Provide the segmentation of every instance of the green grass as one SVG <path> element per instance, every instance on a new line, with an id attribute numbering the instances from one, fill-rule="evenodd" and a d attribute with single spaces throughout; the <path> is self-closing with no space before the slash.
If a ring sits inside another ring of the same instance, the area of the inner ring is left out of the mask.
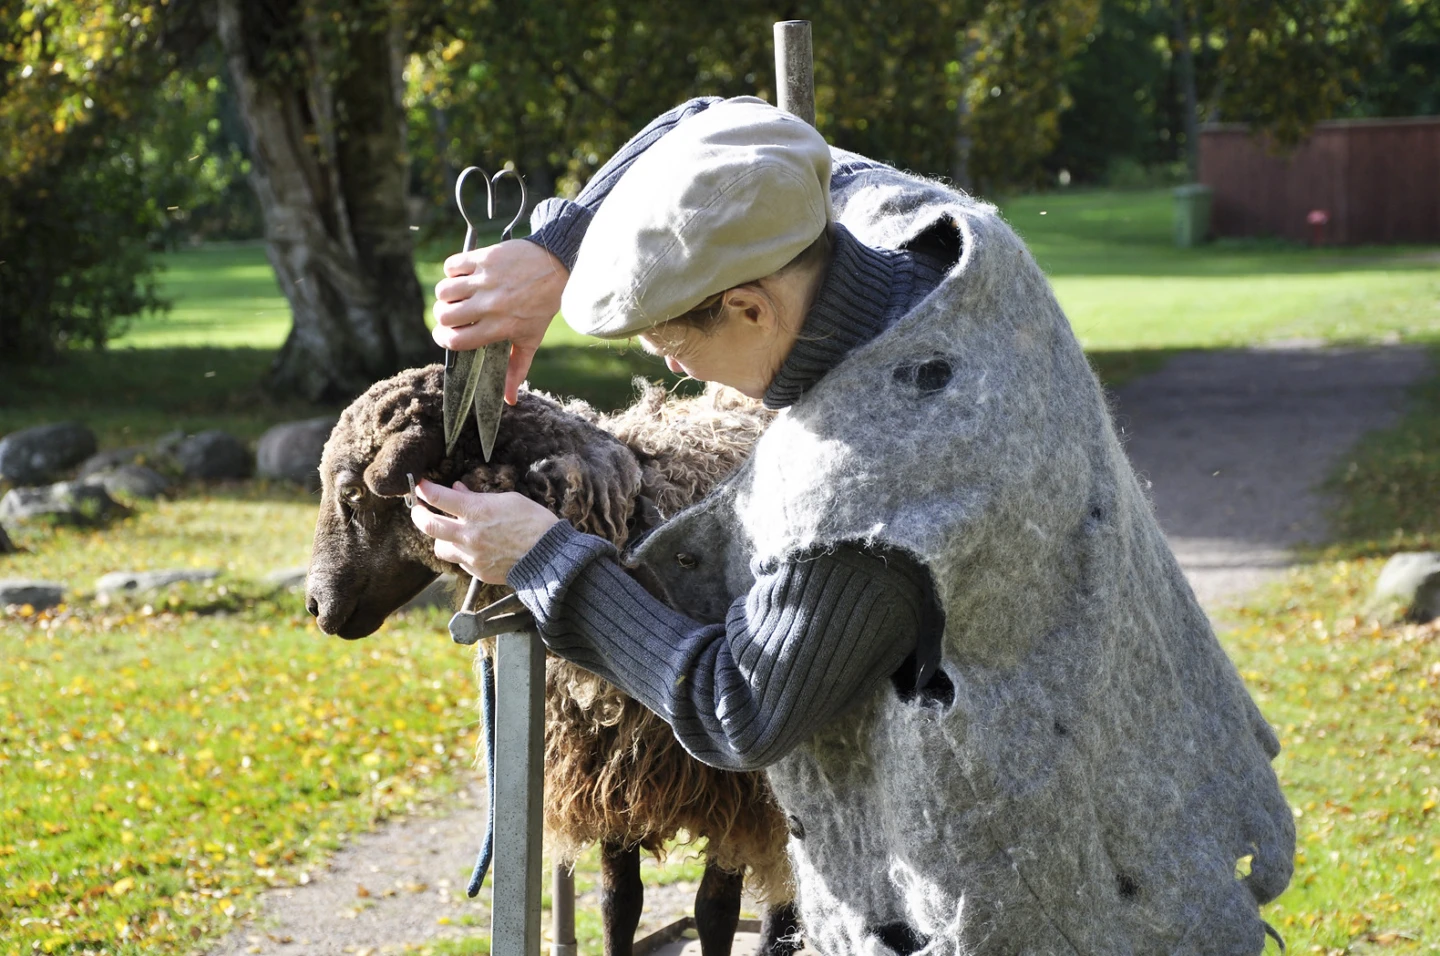
<path id="1" fill-rule="evenodd" d="M 1275 765 L 1297 818 L 1296 874 L 1289 890 L 1265 912 L 1298 953 L 1440 953 L 1440 625 L 1399 624 L 1393 607 L 1376 607 L 1369 597 L 1386 557 L 1397 550 L 1440 550 L 1440 512 L 1435 505 L 1440 478 L 1440 374 L 1436 374 L 1415 389 L 1410 410 L 1395 426 L 1366 436 L 1337 469 L 1328 487 L 1335 497 L 1335 541 L 1315 551 L 1284 582 L 1255 595 L 1234 615 L 1238 624 L 1222 638 L 1266 716 L 1278 732 L 1285 748 Z"/>
<path id="2" fill-rule="evenodd" d="M 0 575 L 59 579 L 73 586 L 70 605 L 41 615 L 24 608 L 0 618 L 6 661 L 0 684 L 0 953 L 190 953 L 253 910 L 260 889 L 299 881 L 345 835 L 445 794 L 471 760 L 474 723 L 469 658 L 444 641 L 441 614 L 403 617 L 362 645 L 325 638 L 305 619 L 297 594 L 273 594 L 258 582 L 266 572 L 306 562 L 315 498 L 290 488 L 253 484 L 184 487 L 174 500 L 136 503 L 135 513 L 104 529 L 10 527 L 24 553 L 0 557 Z M 1366 438 L 1334 478 L 1341 540 L 1240 611 L 1224 641 L 1287 748 L 1277 766 L 1297 816 L 1301 852 L 1292 889 L 1266 912 L 1297 952 L 1440 952 L 1440 806 L 1439 639 L 1434 630 L 1372 619 L 1365 597 L 1384 557 L 1398 547 L 1439 549 L 1440 379 L 1417 390 L 1415 409 L 1395 428 Z M 1440 341 L 1440 273 L 1431 250 L 1313 250 L 1268 243 L 1231 243 L 1184 251 L 1170 248 L 1167 194 L 1067 193 L 1013 200 L 1004 209 L 1044 265 L 1101 375 L 1111 384 L 1156 367 L 1177 350 L 1300 337 L 1342 341 Z M 165 285 L 178 304 L 172 315 L 140 321 L 105 354 L 77 353 L 45 368 L 0 367 L 0 431 L 73 417 L 95 426 L 107 447 L 139 442 L 176 428 L 224 427 L 251 439 L 273 422 L 315 413 L 313 406 L 269 401 L 256 385 L 286 329 L 286 313 L 258 245 L 191 250 L 169 257 Z M 635 370 L 662 378 L 660 364 L 628 348 L 584 342 L 557 322 L 533 377 L 537 385 L 611 405 L 625 401 Z M 88 599 L 95 578 L 111 569 L 177 567 L 220 569 L 215 582 L 102 606 Z M 698 880 L 695 863 L 677 861 L 646 880 Z M 581 945 L 595 951 L 598 915 L 581 910 Z M 438 954 L 482 951 L 478 938 L 420 948 Z M 426 285 L 437 277 L 439 252 L 419 271 Z M 593 857 L 580 870 L 582 890 L 596 878 Z"/>
<path id="3" fill-rule="evenodd" d="M 229 923 L 264 887 L 296 883 L 339 838 L 446 790 L 473 753 L 470 669 L 429 620 L 400 623 L 385 640 L 354 647 L 320 637 L 293 598 L 279 604 L 252 602 L 238 613 L 200 614 L 186 601 L 106 607 L 77 605 L 38 615 L 21 610 L 0 622 L 7 658 L 0 694 L 7 725 L 0 732 L 0 857 L 4 857 L 0 904 L 0 952 L 182 953 Z"/>
<path id="4" fill-rule="evenodd" d="M 1091 351 L 1226 347 L 1295 338 L 1369 342 L 1419 338 L 1440 334 L 1440 250 L 1392 248 L 1314 249 L 1276 242 L 1222 240 L 1196 249 L 1176 249 L 1170 241 L 1170 196 L 1163 191 L 1129 192 L 1087 191 L 1024 197 L 1002 204 L 1005 217 L 1025 239 L 1049 276 L 1081 342 Z"/>

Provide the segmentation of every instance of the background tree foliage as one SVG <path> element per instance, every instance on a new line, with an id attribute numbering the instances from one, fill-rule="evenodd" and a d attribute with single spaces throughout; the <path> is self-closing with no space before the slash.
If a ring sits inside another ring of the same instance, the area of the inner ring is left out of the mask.
<path id="1" fill-rule="evenodd" d="M 1059 144 L 1044 162 L 1051 171 L 1068 170 L 1077 180 L 1094 181 L 1113 176 L 1117 170 L 1186 160 L 1200 123 L 1221 121 L 1251 123 L 1283 146 L 1295 143 L 1317 120 L 1363 113 L 1356 100 L 1403 81 L 1411 87 L 1434 83 L 1434 69 L 1421 81 L 1427 56 L 1432 64 L 1440 50 L 1440 35 L 1424 24 L 1440 22 L 1437 0 L 1277 0 L 1260 4 L 1249 0 L 1102 0 L 1098 20 L 1059 78 L 1075 102 L 1060 118 Z M 1425 111 L 1421 96 L 1398 97 L 1389 116 Z M 1186 102 L 1189 82 L 1194 88 L 1194 103 Z M 1384 78 L 1399 66 L 1396 80 Z"/>
<path id="2" fill-rule="evenodd" d="M 813 20 L 818 127 L 833 143 L 925 174 L 952 175 L 989 188 L 1029 185 L 1058 133 L 1058 116 L 1069 102 L 1059 75 L 1095 20 L 1097 0 L 1035 4 L 1010 0 L 895 0 L 881 5 L 863 0 L 819 0 L 788 10 L 750 0 L 688 6 L 682 11 L 656 0 L 615 3 L 559 2 L 540 7 L 511 0 L 471 0 L 423 23 L 408 73 L 414 153 L 427 194 L 445 203 L 456 168 L 474 162 L 491 168 L 513 158 L 542 196 L 554 181 L 572 194 L 621 143 L 655 115 L 691 96 L 753 94 L 774 100 L 772 25 L 778 18 L 801 17 Z"/>
<path id="3" fill-rule="evenodd" d="M 150 250 L 174 235 L 173 227 L 188 209 L 211 198 L 222 185 L 237 157 L 216 155 L 206 117 L 213 104 L 214 85 L 173 72 L 172 48 L 180 43 L 191 23 L 182 17 L 157 20 L 155 7 L 123 4 L 24 4 L 0 0 L 0 291 L 0 355 L 34 359 L 67 345 L 101 345 L 130 314 L 164 307 L 156 294 Z"/>
<path id="4" fill-rule="evenodd" d="M 941 0 L 812 0 L 779 6 L 754 0 L 676 5 L 655 0 L 245 0 L 0 0 L 0 346 L 8 356 L 104 342 L 126 315 L 158 306 L 147 250 L 189 235 L 242 232 L 259 211 L 276 273 L 292 305 L 295 327 L 270 376 L 275 390 L 313 397 L 340 396 L 430 354 L 422 294 L 410 270 L 417 208 L 429 204 L 451 223 L 450 188 L 460 166 L 514 161 L 530 182 L 531 198 L 574 192 L 621 143 L 654 115 L 691 96 L 753 93 L 773 99 L 772 23 L 796 16 L 814 21 L 818 125 L 831 142 L 922 173 L 947 176 L 983 194 L 1035 185 L 1064 167 L 1083 180 L 1181 159 L 1201 118 L 1253 122 L 1290 142 L 1319 117 L 1435 109 L 1440 0 Z M 243 171 L 256 199 L 239 208 L 233 191 Z"/>
<path id="5" fill-rule="evenodd" d="M 1440 0 L 1394 0 L 1386 12 L 1380 27 L 1378 41 L 1380 49 L 1374 69 L 1353 84 L 1344 111 L 1346 115 L 1360 117 L 1387 117 L 1440 114 Z"/>

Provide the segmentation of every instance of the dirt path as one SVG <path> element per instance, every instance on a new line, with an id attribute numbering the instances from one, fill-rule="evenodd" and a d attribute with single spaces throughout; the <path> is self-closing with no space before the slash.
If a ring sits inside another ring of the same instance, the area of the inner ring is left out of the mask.
<path id="1" fill-rule="evenodd" d="M 1418 348 L 1325 349 L 1293 345 L 1237 351 L 1193 353 L 1179 356 L 1156 373 L 1137 380 L 1116 392 L 1116 419 L 1137 472 L 1149 482 L 1159 519 L 1201 602 L 1212 611 L 1231 599 L 1278 576 L 1291 561 L 1288 548 L 1326 538 L 1325 505 L 1319 486 L 1363 433 L 1392 424 L 1403 407 L 1406 390 L 1430 369 L 1427 352 Z"/>
<path id="2" fill-rule="evenodd" d="M 1324 502 L 1315 488 L 1362 434 L 1392 422 L 1402 406 L 1406 388 L 1430 367 L 1424 350 L 1405 348 L 1330 350 L 1293 346 L 1233 352 L 1188 354 L 1117 392 L 1117 416 L 1135 469 L 1149 481 L 1159 517 L 1202 602 L 1212 611 L 1279 574 L 1290 560 L 1287 548 L 1324 537 Z M 248 954 L 382 954 L 438 939 L 478 935 L 489 926 L 488 905 L 464 899 L 463 891 L 482 826 L 483 794 L 479 784 L 432 816 L 418 816 L 354 838 L 303 886 L 273 891 L 263 897 L 261 918 L 238 929 L 209 956 Z M 689 911 L 694 886 L 648 887 L 643 934 Z M 597 908 L 593 894 L 578 901 L 581 909 Z"/>

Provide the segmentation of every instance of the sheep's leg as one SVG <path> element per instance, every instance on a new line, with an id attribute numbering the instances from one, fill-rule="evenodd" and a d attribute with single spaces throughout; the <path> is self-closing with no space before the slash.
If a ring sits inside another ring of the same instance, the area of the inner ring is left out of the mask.
<path id="1" fill-rule="evenodd" d="M 798 911 L 794 902 L 768 907 L 762 924 L 760 945 L 757 949 L 755 956 L 789 956 L 803 948 Z"/>
<path id="2" fill-rule="evenodd" d="M 695 898 L 694 915 L 702 956 L 730 956 L 739 917 L 744 874 L 727 872 L 707 862 L 701 883 Z"/>
<path id="3" fill-rule="evenodd" d="M 635 935 L 642 915 L 644 891 L 640 873 L 641 852 L 639 846 L 627 848 L 616 842 L 606 842 L 601 846 L 602 882 L 601 902 L 604 956 L 632 956 Z"/>

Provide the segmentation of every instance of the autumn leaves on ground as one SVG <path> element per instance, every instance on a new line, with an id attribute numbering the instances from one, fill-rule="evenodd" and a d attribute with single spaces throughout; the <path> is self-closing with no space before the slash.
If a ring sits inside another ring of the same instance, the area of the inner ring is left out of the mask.
<path id="1" fill-rule="evenodd" d="M 304 882 L 329 849 L 386 817 L 437 799 L 460 784 L 474 755 L 474 692 L 468 657 L 445 639 L 441 614 L 404 616 L 365 642 L 350 644 L 319 635 L 295 595 L 260 584 L 268 571 L 304 563 L 316 499 L 297 490 L 253 484 L 185 488 L 171 501 L 136 504 L 134 515 L 104 529 L 9 528 L 24 553 L 0 558 L 0 574 L 66 580 L 74 599 L 53 611 L 12 608 L 0 620 L 5 659 L 0 684 L 0 953 L 195 953 L 253 909 L 259 890 Z M 1277 765 L 1296 813 L 1300 850 L 1293 887 L 1265 913 L 1295 951 L 1440 953 L 1440 630 L 1403 623 L 1367 604 L 1370 587 L 1389 552 L 1439 548 L 1440 387 L 1430 383 L 1399 427 L 1365 440 L 1335 477 L 1338 541 L 1232 615 L 1223 639 L 1286 748 Z M 1028 197 L 1005 211 L 1032 243 L 1102 373 L 1112 381 L 1161 365 L 1169 349 L 1224 346 L 1283 337 L 1433 342 L 1440 340 L 1440 273 L 1424 250 L 1347 255 L 1281 247 L 1232 246 L 1181 253 L 1165 246 L 1164 194 Z M 83 375 L 52 370 L 0 381 L 0 432 L 69 416 L 90 421 L 109 448 L 173 428 L 227 423 L 253 437 L 271 410 L 235 397 L 246 377 L 263 364 L 263 351 L 209 348 L 202 363 L 156 362 L 157 350 L 202 343 L 205 311 L 221 307 L 198 282 L 171 319 L 188 339 L 168 341 L 163 322 L 136 328 L 136 348 L 83 359 Z M 86 594 L 104 571 L 151 567 L 218 567 L 221 578 L 143 599 L 96 604 Z M 283 331 L 284 311 L 260 271 L 253 304 Z M 607 368 L 617 353 L 559 340 L 584 362 Z M 555 365 L 545 386 L 564 392 L 574 369 Z M 170 279 L 192 280 L 193 256 Z M 624 377 L 603 387 L 623 394 Z"/>

